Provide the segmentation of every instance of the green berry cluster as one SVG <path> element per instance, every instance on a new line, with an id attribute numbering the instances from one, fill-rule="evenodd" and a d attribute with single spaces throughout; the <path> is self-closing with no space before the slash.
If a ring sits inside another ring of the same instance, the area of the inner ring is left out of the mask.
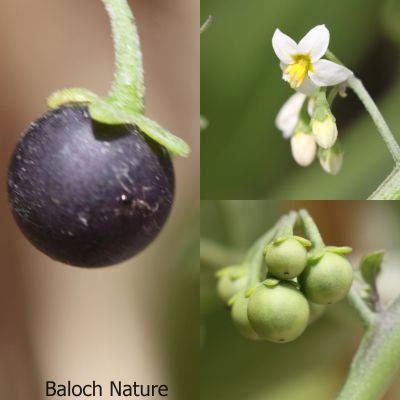
<path id="1" fill-rule="evenodd" d="M 291 235 L 281 237 L 267 244 L 264 250 L 265 262 L 267 273 L 266 280 L 247 290 L 247 283 L 246 266 L 227 267 L 219 273 L 218 292 L 223 301 L 232 306 L 231 315 L 235 326 L 242 335 L 252 340 L 264 340 L 280 343 L 293 341 L 303 333 L 309 323 L 322 313 L 326 305 L 336 303 L 346 296 L 352 284 L 353 276 L 353 268 L 343 254 L 349 252 L 350 248 L 325 247 L 317 252 L 314 248 L 308 252 L 307 248 L 311 246 L 311 242 L 301 237 Z"/>

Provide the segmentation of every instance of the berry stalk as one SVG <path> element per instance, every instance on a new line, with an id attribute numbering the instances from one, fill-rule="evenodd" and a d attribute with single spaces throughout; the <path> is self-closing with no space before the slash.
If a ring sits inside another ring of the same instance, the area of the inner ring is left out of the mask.
<path id="1" fill-rule="evenodd" d="M 116 105 L 123 110 L 140 113 L 143 113 L 144 107 L 144 96 L 145 92 L 143 67 L 142 60 L 142 55 L 139 36 L 136 26 L 133 14 L 128 4 L 127 0 L 102 0 L 111 21 L 112 33 L 114 43 L 116 68 L 111 90 L 107 100 Z"/>

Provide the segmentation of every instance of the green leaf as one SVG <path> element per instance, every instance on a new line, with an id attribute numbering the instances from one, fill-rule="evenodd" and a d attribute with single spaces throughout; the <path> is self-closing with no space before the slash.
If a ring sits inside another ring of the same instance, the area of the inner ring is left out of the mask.
<path id="1" fill-rule="evenodd" d="M 361 274 L 365 282 L 370 286 L 375 287 L 375 282 L 381 270 L 384 255 L 384 251 L 375 251 L 363 257 L 361 261 L 360 266 Z"/>
<path id="2" fill-rule="evenodd" d="M 145 134 L 169 150 L 172 154 L 186 157 L 190 154 L 190 149 L 186 142 L 163 128 L 154 121 L 142 115 L 120 110 L 120 109 L 112 105 L 101 99 L 96 99 L 93 103 L 89 104 L 89 110 L 91 117 L 97 121 L 108 124 L 131 124 L 135 125 Z"/>

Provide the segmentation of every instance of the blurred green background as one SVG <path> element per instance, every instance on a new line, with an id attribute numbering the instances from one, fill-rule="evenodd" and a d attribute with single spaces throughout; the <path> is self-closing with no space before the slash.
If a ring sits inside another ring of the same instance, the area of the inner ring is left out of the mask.
<path id="1" fill-rule="evenodd" d="M 253 342 L 241 337 L 232 324 L 228 311 L 217 297 L 214 273 L 218 264 L 223 265 L 224 258 L 216 263 L 216 256 L 209 257 L 210 251 L 205 252 L 202 244 L 201 283 L 201 318 L 202 322 L 201 373 L 201 399 L 208 400 L 311 400 L 333 400 L 344 381 L 362 334 L 362 325 L 353 309 L 344 301 L 329 307 L 323 316 L 308 328 L 300 338 L 288 344 L 276 344 L 265 342 Z M 349 260 L 357 266 L 362 256 L 377 249 L 385 249 L 384 271 L 377 282 L 383 301 L 387 303 L 400 293 L 398 283 L 400 279 L 400 233 L 398 228 L 400 221 L 400 206 L 399 202 L 317 201 L 290 201 L 280 202 L 260 200 L 256 201 L 203 201 L 201 207 L 201 237 L 235 249 L 227 252 L 226 265 L 239 253 L 243 253 L 259 236 L 270 228 L 282 214 L 292 209 L 307 208 L 316 221 L 326 244 L 333 245 L 348 245 L 354 248 Z M 392 385 L 384 400 L 395 400 L 400 398 L 400 379 Z"/>
<path id="2" fill-rule="evenodd" d="M 230 0 L 201 0 L 202 22 L 210 13 L 214 18 L 213 26 L 201 37 L 201 112 L 211 123 L 201 136 L 201 193 L 203 199 L 261 198 L 310 199 L 366 199 L 391 171 L 392 159 L 369 117 L 354 94 L 350 92 L 347 99 L 338 99 L 332 108 L 338 122 L 339 134 L 345 153 L 344 165 L 338 176 L 332 177 L 323 172 L 317 161 L 306 169 L 297 166 L 291 157 L 289 141 L 284 140 L 274 125 L 274 119 L 283 102 L 293 93 L 288 84 L 283 81 L 277 59 L 272 49 L 271 40 L 274 30 L 278 27 L 297 41 L 314 26 L 325 23 L 331 33 L 331 50 L 360 77 L 376 101 L 396 136 L 400 140 L 400 118 L 399 114 L 400 92 L 399 54 L 400 38 L 400 2 L 396 0 L 339 0 L 335 1 L 295 0 Z"/>

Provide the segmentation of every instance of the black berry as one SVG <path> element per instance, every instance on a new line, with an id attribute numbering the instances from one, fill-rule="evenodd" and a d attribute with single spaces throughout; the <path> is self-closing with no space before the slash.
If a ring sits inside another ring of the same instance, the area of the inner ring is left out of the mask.
<path id="1" fill-rule="evenodd" d="M 17 146 L 10 165 L 8 179 L 9 200 L 13 214 L 19 227 L 32 244 L 52 258 L 71 265 L 91 267 L 111 265 L 130 258 L 149 244 L 159 233 L 169 214 L 174 196 L 174 175 L 173 166 L 167 150 L 144 135 L 132 125 L 107 125 L 91 120 L 86 106 L 63 106 L 45 114 L 29 126 Z"/>

